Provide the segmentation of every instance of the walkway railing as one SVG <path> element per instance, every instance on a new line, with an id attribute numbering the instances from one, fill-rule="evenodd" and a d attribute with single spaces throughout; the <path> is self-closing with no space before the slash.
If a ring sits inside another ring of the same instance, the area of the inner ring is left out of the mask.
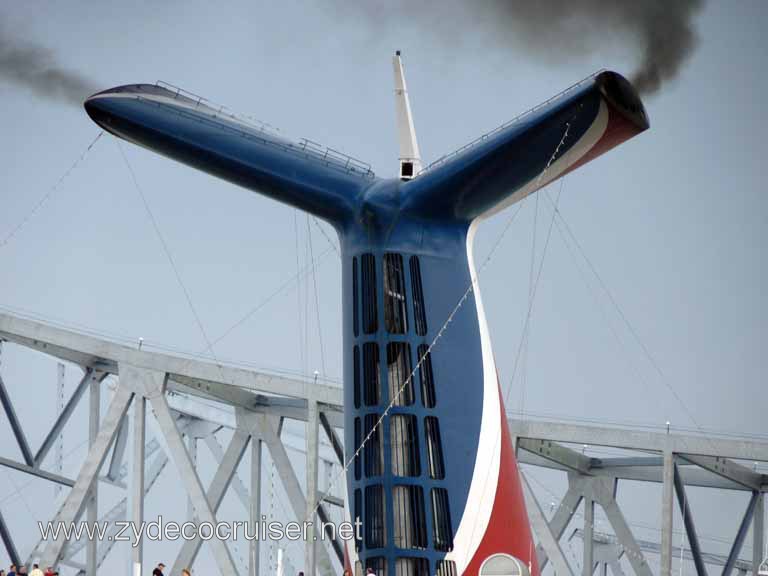
<path id="1" fill-rule="evenodd" d="M 262 131 L 271 132 L 280 135 L 279 129 L 267 123 L 247 115 L 243 115 L 225 106 L 213 102 L 203 97 L 184 89 L 164 81 L 157 81 L 155 85 L 174 94 L 174 98 L 181 97 L 191 101 L 197 106 L 202 106 L 208 108 L 217 116 L 221 116 L 247 124 Z"/>
<path id="2" fill-rule="evenodd" d="M 158 81 L 155 85 L 172 93 L 175 98 L 181 98 L 188 101 L 196 108 L 201 107 L 210 112 L 212 121 L 222 119 L 245 125 L 259 132 L 278 137 L 280 139 L 265 138 L 243 130 L 239 130 L 231 125 L 226 126 L 245 138 L 256 139 L 260 142 L 323 163 L 327 166 L 368 178 L 376 177 L 370 164 L 347 154 L 305 138 L 301 138 L 298 143 L 292 142 L 276 127 L 249 116 L 238 113 L 225 106 L 217 104 L 203 97 L 166 82 Z M 181 109 L 174 109 L 177 113 L 199 121 L 204 120 L 196 116 L 184 114 Z M 162 105 L 159 101 L 155 103 Z"/>
<path id="3" fill-rule="evenodd" d="M 517 116 L 459 148 L 442 156 L 422 169 L 419 174 L 423 174 L 435 168 L 461 153 L 482 143 L 510 126 L 519 122 L 536 111 L 550 104 L 554 101 L 559 99 L 568 93 L 594 80 L 605 69 L 602 69 L 579 81 L 541 103 L 525 111 Z"/>

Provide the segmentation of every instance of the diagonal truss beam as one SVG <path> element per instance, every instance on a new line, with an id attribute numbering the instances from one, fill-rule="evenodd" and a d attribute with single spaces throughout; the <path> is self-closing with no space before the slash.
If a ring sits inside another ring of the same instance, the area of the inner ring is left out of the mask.
<path id="1" fill-rule="evenodd" d="M 114 537 L 118 532 L 120 528 L 114 524 L 114 520 L 127 519 L 128 496 L 125 496 L 99 519 L 101 523 L 109 522 L 109 527 L 105 535 L 106 539 L 99 549 L 99 567 L 114 545 Z M 155 457 L 145 475 L 144 495 L 148 495 L 153 486 L 168 463 L 168 455 L 164 452 L 160 451 Z M 72 560 L 75 555 L 86 546 L 84 540 L 76 540 L 66 546 L 62 560 Z M 159 450 L 159 445 L 154 439 L 145 445 L 146 459 L 151 457 Z M 118 481 L 122 482 L 127 474 L 127 466 L 122 466 Z M 179 424 L 179 428 L 182 434 L 188 424 L 188 420 L 182 420 Z"/>
<path id="2" fill-rule="evenodd" d="M 674 483 L 678 501 L 688 539 L 689 544 L 698 576 L 707 576 L 707 571 L 701 553 L 701 549 L 690 508 L 689 502 L 686 496 L 685 486 L 680 475 L 677 465 L 674 465 Z"/>
<path id="3" fill-rule="evenodd" d="M 344 466 L 344 453 L 343 444 L 331 425 L 325 412 L 321 411 L 319 413 L 319 418 L 320 424 L 329 440 L 338 460 L 340 465 Z"/>
<path id="4" fill-rule="evenodd" d="M 330 516 L 326 507 L 321 503 L 318 507 L 317 513 L 322 523 L 323 521 L 326 537 L 332 547 L 337 558 L 342 565 L 344 564 L 344 546 L 338 534 L 333 535 L 335 531 L 331 523 Z"/>
<path id="5" fill-rule="evenodd" d="M 89 498 L 92 488 L 97 480 L 98 473 L 106 458 L 120 422 L 127 410 L 134 393 L 124 386 L 118 386 L 99 431 L 80 470 L 76 481 L 56 516 L 55 521 L 62 522 L 67 525 L 76 521 L 82 512 Z M 63 547 L 66 543 L 63 538 L 48 542 L 42 557 L 42 564 L 48 566 L 56 565 L 62 554 Z"/>
<path id="6" fill-rule="evenodd" d="M 759 492 L 753 492 L 735 538 L 722 573 L 723 576 L 729 576 L 738 559 L 743 543 L 748 531 L 760 494 Z"/>
<path id="7" fill-rule="evenodd" d="M 278 432 L 280 425 L 276 418 L 262 415 L 256 415 L 257 420 L 262 439 L 266 443 L 276 469 L 280 477 L 292 509 L 297 519 L 302 520 L 306 511 L 306 500 L 295 472 L 291 464 L 285 447 L 281 441 Z M 331 571 L 331 563 L 329 554 L 325 546 L 319 545 L 317 549 L 319 557 L 319 567 L 323 573 Z"/>
<path id="8" fill-rule="evenodd" d="M 112 482 L 117 482 L 119 478 L 122 466 L 129 433 L 129 422 L 127 416 L 125 416 L 119 428 L 117 436 L 114 445 L 108 469 L 105 477 Z"/>
<path id="9" fill-rule="evenodd" d="M 217 512 L 246 449 L 249 439 L 249 435 L 242 431 L 236 430 L 212 481 L 206 496 L 208 504 L 214 514 Z M 176 559 L 171 573 L 179 574 L 183 568 L 192 566 L 203 542 L 198 534 L 194 539 L 186 540 Z"/>
<path id="10" fill-rule="evenodd" d="M 34 467 L 34 459 L 24 432 L 17 417 L 16 412 L 1 375 L 0 377 L 0 402 L 2 405 L 23 458 L 27 466 Z"/>
<path id="11" fill-rule="evenodd" d="M 526 505 L 534 532 L 538 535 L 542 548 L 546 551 L 547 557 L 552 561 L 555 572 L 558 576 L 573 576 L 573 570 L 566 559 L 559 542 L 559 538 L 556 538 L 550 526 L 547 522 L 539 503 L 530 486 L 525 475 L 521 473 L 520 475 L 523 482 L 524 495 L 526 500 Z"/>
<path id="12" fill-rule="evenodd" d="M 582 499 L 582 494 L 577 483 L 576 477 L 569 476 L 569 487 L 559 506 L 549 524 L 550 529 L 556 541 L 560 540 L 576 512 Z M 540 543 L 536 550 L 540 571 L 543 571 L 549 559 L 546 551 Z"/>
<path id="13" fill-rule="evenodd" d="M 641 576 L 653 576 L 647 561 L 634 536 L 624 516 L 619 507 L 614 495 L 614 489 L 607 489 L 605 482 L 597 484 L 596 496 L 608 519 L 620 543 L 624 549 L 627 557 L 636 575 Z"/>
<path id="14" fill-rule="evenodd" d="M 572 472 L 568 474 L 569 487 L 547 528 L 556 546 L 576 512 L 582 499 L 589 503 L 595 502 L 602 507 L 635 573 L 640 576 L 653 576 L 650 568 L 615 498 L 616 479 L 601 477 L 589 477 Z M 538 529 L 540 543 L 536 551 L 541 572 L 550 559 L 551 542 L 546 546 L 545 537 L 548 541 L 550 536 Z M 528 508 L 532 523 L 536 526 L 536 506 L 528 504 Z M 585 535 L 585 551 L 591 550 L 592 536 Z M 590 532 L 592 521 L 586 520 L 585 529 Z M 590 509 L 585 509 L 585 517 L 589 516 Z M 562 565 L 559 570 L 555 567 L 556 573 L 561 574 Z M 530 490 L 526 480 L 525 485 Z"/>
<path id="15" fill-rule="evenodd" d="M 6 550 L 8 557 L 12 564 L 19 565 L 22 563 L 5 520 L 1 511 L 0 513 L 0 537 Z"/>
<path id="16" fill-rule="evenodd" d="M 34 457 L 34 466 L 40 467 L 51 448 L 53 447 L 62 430 L 69 420 L 75 408 L 89 386 L 90 378 L 97 377 L 101 382 L 107 375 L 107 373 L 99 373 L 98 377 L 92 368 L 86 368 L 83 376 L 69 399 L 46 436 Z"/>
<path id="17" fill-rule="evenodd" d="M 168 445 L 171 457 L 175 465 L 189 497 L 193 504 L 196 514 L 200 521 L 210 522 L 214 526 L 217 522 L 216 517 L 207 499 L 201 483 L 184 443 L 164 394 L 160 394 L 149 398 L 155 417 Z M 235 576 L 237 573 L 231 553 L 223 540 L 215 538 L 211 540 L 213 554 L 220 569 L 225 576 Z M 165 379 L 165 374 L 156 372 L 140 370 L 155 379 Z"/>
<path id="18" fill-rule="evenodd" d="M 231 487 L 246 511 L 250 509 L 250 496 L 245 486 L 238 473 L 236 471 L 231 481 Z M 221 466 L 224 458 L 225 452 L 218 440 L 214 434 L 210 434 L 203 439 L 214 458 L 217 466 Z"/>

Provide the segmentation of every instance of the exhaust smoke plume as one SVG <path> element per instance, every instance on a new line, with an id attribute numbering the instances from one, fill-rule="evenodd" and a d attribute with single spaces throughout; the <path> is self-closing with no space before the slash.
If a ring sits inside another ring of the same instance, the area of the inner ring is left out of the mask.
<path id="1" fill-rule="evenodd" d="M 633 84 L 643 93 L 654 93 L 666 81 L 674 78 L 695 48 L 697 41 L 693 20 L 704 0 L 538 0 L 530 2 L 519 0 L 494 0 L 493 5 L 499 16 L 514 27 L 516 33 L 525 39 L 526 44 L 536 50 L 547 50 L 551 52 L 562 52 L 580 47 L 590 52 L 609 50 L 623 44 L 628 44 L 639 52 L 639 64 L 632 77 Z"/>
<path id="2" fill-rule="evenodd" d="M 95 85 L 88 79 L 79 73 L 68 70 L 59 65 L 52 51 L 22 39 L 16 38 L 5 29 L 0 27 L 0 82 L 24 87 L 43 98 L 80 106 L 85 98 L 96 91 Z"/>
<path id="3" fill-rule="evenodd" d="M 636 87 L 646 94 L 656 92 L 664 82 L 673 79 L 696 47 L 697 36 L 693 20 L 704 0 L 406 0 L 389 0 L 351 3 L 331 0 L 341 12 L 362 11 L 377 29 L 384 23 L 393 26 L 415 25 L 421 33 L 440 39 L 452 47 L 462 43 L 480 42 L 485 45 L 504 45 L 520 49 L 547 62 L 569 62 L 576 58 L 595 54 L 634 53 L 638 61 L 632 80 Z"/>

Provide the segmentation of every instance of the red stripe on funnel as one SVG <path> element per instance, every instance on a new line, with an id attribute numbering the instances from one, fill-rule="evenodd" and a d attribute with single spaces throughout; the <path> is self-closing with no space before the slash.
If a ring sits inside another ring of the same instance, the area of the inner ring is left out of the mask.
<path id="1" fill-rule="evenodd" d="M 539 572 L 533 541 L 523 495 L 522 486 L 507 424 L 503 398 L 499 389 L 501 428 L 501 448 L 498 484 L 490 519 L 482 540 L 464 574 L 474 576 L 478 574 L 481 566 L 485 559 L 494 554 L 503 553 L 513 556 L 527 565 L 531 563 L 533 576 L 538 576 Z"/>
<path id="2" fill-rule="evenodd" d="M 608 109 L 608 122 L 605 130 L 600 139 L 588 152 L 572 165 L 565 170 L 561 175 L 562 176 L 589 162 L 644 130 L 644 128 L 639 127 L 634 123 L 619 112 L 608 102 L 604 101 Z"/>

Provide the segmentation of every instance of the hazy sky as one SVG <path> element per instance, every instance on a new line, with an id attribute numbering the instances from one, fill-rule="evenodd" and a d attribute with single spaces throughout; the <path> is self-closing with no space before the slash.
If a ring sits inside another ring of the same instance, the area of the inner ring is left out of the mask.
<path id="1" fill-rule="evenodd" d="M 575 249 L 573 258 L 557 229 L 553 231 L 536 296 L 528 353 L 510 385 L 527 305 L 535 200 L 527 201 L 480 279 L 503 387 L 510 389 L 508 409 L 568 418 L 691 428 L 768 435 L 765 423 L 768 319 L 765 247 L 768 205 L 764 182 L 766 63 L 768 49 L 764 34 L 768 3 L 710 2 L 697 20 L 702 43 L 679 77 L 646 102 L 652 129 L 571 175 L 564 182 L 560 207 L 566 222 L 663 374 L 656 371 Z M 393 176 L 397 169 L 391 54 L 401 48 L 422 153 L 428 163 L 602 67 L 628 73 L 633 69 L 632 50 L 613 49 L 589 57 L 536 60 L 435 15 L 435 26 L 456 28 L 447 43 L 393 18 L 366 25 L 337 2 L 237 2 L 220 9 L 208 2 L 77 3 L 24 2 L 0 7 L 4 29 L 54 50 L 61 63 L 92 78 L 99 87 L 164 79 L 278 126 L 290 136 L 311 138 L 370 162 L 378 175 Z M 107 333 L 190 351 L 203 350 L 204 340 L 149 221 L 113 138 L 104 136 L 78 168 L 0 252 L 0 306 Z M 307 219 L 292 209 L 124 143 L 124 147 L 210 339 L 216 339 L 292 277 L 308 260 Z M 0 82 L 3 116 L 0 144 L 0 239 L 21 221 L 99 132 L 81 108 L 45 100 L 23 89 Z M 322 367 L 312 277 L 283 291 L 214 347 L 217 357 L 248 362 L 261 368 L 308 374 Z M 55 363 L 5 345 L 2 374 L 24 419 L 32 445 L 37 447 L 55 413 Z M 28 554 L 37 530 L 33 519 L 51 516 L 52 488 L 38 481 L 16 494 L 29 478 L 5 470 L 0 473 L 0 510 L 17 525 L 22 556 Z M 316 269 L 326 373 L 337 380 L 341 373 L 339 260 L 330 252 Z M 741 494 L 712 499 L 707 491 L 688 491 L 708 548 L 727 552 L 728 545 L 711 538 L 731 538 L 747 500 Z M 632 523 L 658 525 L 659 487 L 630 487 L 639 496 L 624 504 Z M 147 503 L 150 518 L 162 503 L 181 515 L 185 508 L 170 471 Z M 481 260 L 499 236 L 514 207 L 480 226 L 475 251 Z M 537 258 L 541 256 L 552 212 L 542 195 L 538 207 Z M 150 544 L 146 561 L 172 560 L 177 546 Z M 85 436 L 86 414 L 79 412 L 80 432 L 67 433 L 67 450 L 76 448 Z M 326 239 L 311 222 L 311 249 L 316 256 L 329 248 Z M 562 481 L 534 469 L 530 474 L 555 491 L 562 490 Z M 17 456 L 1 420 L 0 454 Z M 243 516 L 237 504 L 226 500 L 224 516 Z M 82 449 L 65 462 L 65 472 L 73 474 Z M 204 547 L 197 573 L 213 565 Z M 638 529 L 639 536 L 658 540 L 658 531 Z M 78 378 L 75 368 L 69 368 L 69 390 Z M 110 566 L 122 570 L 119 553 Z"/>

